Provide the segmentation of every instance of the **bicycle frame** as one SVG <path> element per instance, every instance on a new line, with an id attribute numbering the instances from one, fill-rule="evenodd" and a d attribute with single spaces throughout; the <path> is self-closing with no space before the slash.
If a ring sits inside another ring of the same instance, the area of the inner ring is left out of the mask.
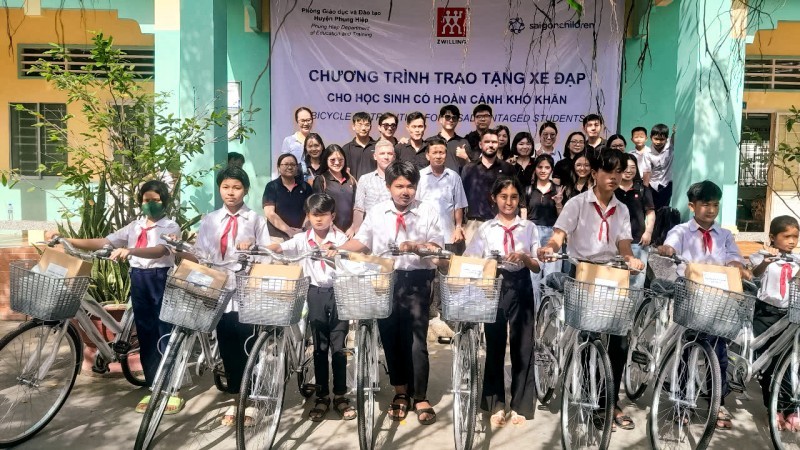
<path id="1" fill-rule="evenodd" d="M 98 317 L 104 325 L 114 333 L 115 337 L 112 344 L 117 342 L 121 335 L 122 331 L 122 321 L 118 322 L 95 300 L 87 294 L 81 301 L 81 308 L 75 318 L 84 332 L 95 345 L 105 361 L 117 361 L 118 357 L 111 347 L 93 324 L 89 316 L 90 315 Z M 129 309 L 124 314 L 130 314 Z"/>
<path id="2" fill-rule="evenodd" d="M 737 369 L 742 368 L 745 374 L 739 379 L 740 373 L 734 369 L 734 382 L 744 385 L 751 380 L 753 373 L 758 373 L 769 365 L 772 360 L 781 355 L 792 345 L 797 349 L 800 341 L 800 325 L 790 323 L 788 317 L 784 316 L 766 331 L 756 338 L 752 337 L 752 331 L 749 327 L 745 329 L 742 341 L 742 356 L 729 350 L 729 359 Z M 754 361 L 754 353 L 766 345 L 767 341 L 780 334 L 779 338 L 770 346 Z"/>

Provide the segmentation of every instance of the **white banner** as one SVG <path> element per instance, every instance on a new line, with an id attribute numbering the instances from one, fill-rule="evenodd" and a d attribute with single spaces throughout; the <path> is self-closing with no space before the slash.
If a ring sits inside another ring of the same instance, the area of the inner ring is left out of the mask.
<path id="1" fill-rule="evenodd" d="M 468 0 L 299 0 L 272 0 L 270 13 L 273 48 L 271 71 L 272 147 L 274 156 L 279 153 L 283 139 L 295 131 L 293 111 L 303 105 L 315 112 L 314 131 L 319 133 L 327 144 L 343 144 L 352 139 L 351 119 L 354 112 L 367 111 L 376 117 L 387 110 L 401 116 L 397 137 L 405 136 L 404 114 L 419 110 L 428 116 L 427 136 L 438 132 L 437 116 L 441 106 L 452 103 L 461 109 L 462 121 L 457 132 L 463 136 L 473 129 L 470 115 L 475 104 L 488 103 L 494 107 L 494 123 L 509 126 L 512 136 L 519 131 L 537 131 L 538 125 L 550 119 L 560 127 L 557 148 L 562 148 L 568 132 L 580 129 L 585 114 L 601 112 L 609 130 L 616 130 L 618 112 L 624 1 L 620 0 L 588 1 L 580 18 L 564 1 L 534 0 L 507 2 Z M 373 122 L 372 137 L 378 137 L 377 122 Z"/>

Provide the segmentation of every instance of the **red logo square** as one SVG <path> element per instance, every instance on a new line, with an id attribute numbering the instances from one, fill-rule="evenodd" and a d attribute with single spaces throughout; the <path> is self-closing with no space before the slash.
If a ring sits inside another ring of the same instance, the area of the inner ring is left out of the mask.
<path id="1" fill-rule="evenodd" d="M 439 7 L 437 10 L 437 37 L 467 37 L 467 22 L 468 8 L 464 7 Z"/>

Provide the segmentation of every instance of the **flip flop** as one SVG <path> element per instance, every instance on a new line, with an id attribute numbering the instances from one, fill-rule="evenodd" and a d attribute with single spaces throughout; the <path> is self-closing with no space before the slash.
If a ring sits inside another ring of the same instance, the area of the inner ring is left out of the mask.
<path id="1" fill-rule="evenodd" d="M 230 427 L 234 426 L 236 421 L 236 408 L 233 406 L 229 406 L 221 418 L 221 423 L 223 426 Z"/>
<path id="2" fill-rule="evenodd" d="M 176 396 L 171 396 L 169 399 L 164 412 L 164 415 L 171 415 L 178 414 L 183 408 L 185 404 L 185 400 L 183 398 Z"/>
<path id="3" fill-rule="evenodd" d="M 147 395 L 136 405 L 135 410 L 136 413 L 143 414 L 146 410 L 149 404 L 151 397 L 150 395 Z"/>
<path id="4" fill-rule="evenodd" d="M 253 427 L 255 424 L 255 419 L 257 411 L 254 407 L 247 407 L 245 410 L 245 417 L 244 426 L 247 427 Z"/>
<path id="5" fill-rule="evenodd" d="M 631 417 L 623 414 L 624 415 L 616 416 L 614 418 L 614 425 L 619 428 L 625 430 L 632 430 L 636 427 Z M 614 428 L 611 429 L 614 431 Z"/>
<path id="6" fill-rule="evenodd" d="M 524 424 L 527 420 L 524 416 L 519 414 L 514 411 L 511 411 L 510 420 L 510 422 L 514 425 L 519 426 Z"/>

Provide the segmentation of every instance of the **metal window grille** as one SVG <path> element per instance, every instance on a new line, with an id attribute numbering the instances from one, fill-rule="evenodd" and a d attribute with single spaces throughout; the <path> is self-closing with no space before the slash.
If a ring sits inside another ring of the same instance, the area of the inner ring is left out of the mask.
<path id="1" fill-rule="evenodd" d="M 800 90 L 800 59 L 783 58 L 779 59 L 771 58 L 764 59 L 760 58 L 747 58 L 745 62 L 745 82 L 744 86 L 745 90 Z"/>
<path id="2" fill-rule="evenodd" d="M 23 45 L 19 47 L 18 56 L 19 77 L 23 78 L 32 77 L 42 77 L 39 73 L 29 71 L 41 60 L 64 67 L 68 71 L 74 73 L 88 73 L 84 66 L 92 62 L 91 55 L 91 48 L 79 46 L 66 46 L 69 57 L 67 61 L 56 60 L 48 53 L 53 47 L 37 45 Z M 118 47 L 125 54 L 124 61 L 130 63 L 137 78 L 144 79 L 154 79 L 154 69 L 155 57 L 153 48 L 133 47 Z M 104 75 L 101 71 L 94 71 L 95 75 L 100 77 Z"/>
<path id="3" fill-rule="evenodd" d="M 15 102 L 9 105 L 11 130 L 10 135 L 11 163 L 12 169 L 17 169 L 23 176 L 56 176 L 53 165 L 58 162 L 66 161 L 66 155 L 58 149 L 63 143 L 62 139 L 52 140 L 50 134 L 53 128 L 46 126 L 39 126 L 40 119 L 33 113 L 38 113 L 48 122 L 57 127 L 64 128 L 63 118 L 66 114 L 66 104 L 37 103 L 21 103 L 25 110 L 18 110 Z M 40 173 L 39 169 L 42 164 L 45 170 Z"/>

